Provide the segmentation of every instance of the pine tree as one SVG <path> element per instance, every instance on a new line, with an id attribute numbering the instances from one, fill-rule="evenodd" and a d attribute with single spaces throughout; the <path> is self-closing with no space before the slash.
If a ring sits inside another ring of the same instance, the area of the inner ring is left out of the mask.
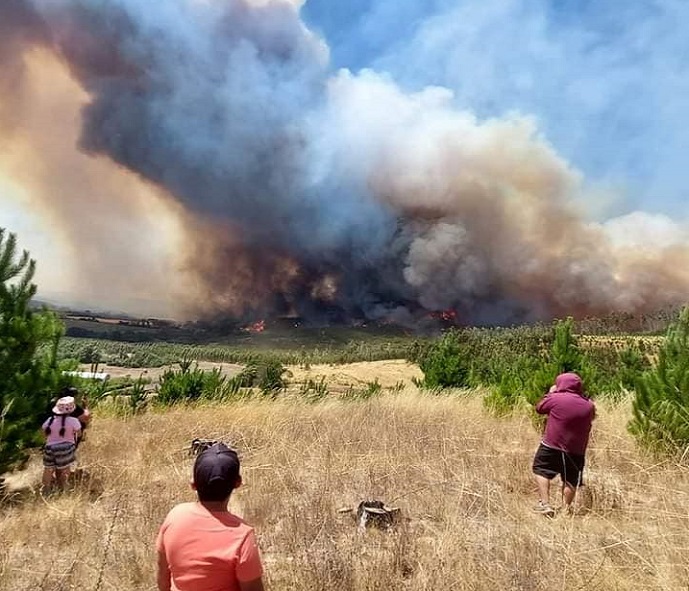
<path id="1" fill-rule="evenodd" d="M 0 228 L 0 476 L 26 458 L 26 451 L 40 443 L 40 419 L 61 376 L 56 363 L 58 342 L 62 334 L 62 326 L 56 316 L 50 312 L 33 310 L 30 303 L 37 290 L 33 280 L 36 266 L 26 250 L 18 256 L 16 236 Z"/>
<path id="2" fill-rule="evenodd" d="M 659 352 L 657 366 L 652 370 L 645 373 L 637 380 L 635 398 L 633 404 L 633 417 L 629 424 L 629 430 L 643 444 L 659 451 L 674 453 L 681 453 L 689 449 L 689 306 L 682 311 L 677 322 L 669 326 L 664 343 Z"/>
<path id="3" fill-rule="evenodd" d="M 584 364 L 583 356 L 578 344 L 578 341 L 574 333 L 574 319 L 569 316 L 566 320 L 558 322 L 555 328 L 555 336 L 551 351 L 551 358 L 555 367 L 557 374 L 568 372 L 579 372 Z"/>
<path id="4" fill-rule="evenodd" d="M 424 374 L 423 386 L 430 389 L 445 388 L 460 388 L 468 386 L 469 374 L 469 361 L 466 353 L 461 346 L 461 334 L 457 331 L 451 331 L 446 333 L 437 341 L 433 345 L 419 361 L 420 368 Z"/>
<path id="5" fill-rule="evenodd" d="M 526 396 L 529 403 L 533 404 L 539 400 L 555 382 L 555 378 L 561 373 L 574 372 L 578 374 L 587 388 L 596 389 L 596 378 L 595 371 L 579 346 L 577 337 L 574 333 L 574 320 L 570 317 L 565 320 L 558 321 L 554 328 L 554 338 L 548 358 L 538 370 L 534 372 Z"/>

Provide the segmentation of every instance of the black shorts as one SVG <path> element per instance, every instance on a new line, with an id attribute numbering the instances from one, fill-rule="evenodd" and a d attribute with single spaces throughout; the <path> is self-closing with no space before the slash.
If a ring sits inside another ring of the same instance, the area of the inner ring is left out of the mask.
<path id="1" fill-rule="evenodd" d="M 583 486 L 583 471 L 585 463 L 585 455 L 570 454 L 557 449 L 551 448 L 541 443 L 534 457 L 532 469 L 535 474 L 550 479 L 552 479 L 559 474 L 563 482 L 575 487 Z"/>

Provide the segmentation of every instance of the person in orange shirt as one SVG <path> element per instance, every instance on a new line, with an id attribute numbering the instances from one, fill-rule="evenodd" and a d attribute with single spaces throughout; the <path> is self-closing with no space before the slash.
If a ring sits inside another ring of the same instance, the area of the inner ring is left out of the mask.
<path id="1" fill-rule="evenodd" d="M 237 453 L 221 443 L 216 443 L 198 455 L 194 464 L 192 488 L 197 492 L 197 502 L 179 504 L 169 512 L 160 529 L 157 540 L 158 565 L 157 582 L 159 591 L 263 591 L 262 566 L 253 528 L 227 509 L 232 491 L 241 485 L 240 464 Z"/>

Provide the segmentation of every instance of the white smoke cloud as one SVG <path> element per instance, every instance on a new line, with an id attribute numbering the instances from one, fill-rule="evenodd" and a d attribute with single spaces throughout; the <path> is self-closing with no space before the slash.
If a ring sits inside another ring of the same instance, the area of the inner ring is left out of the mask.
<path id="1" fill-rule="evenodd" d="M 609 220 L 602 224 L 603 229 L 610 240 L 613 247 L 617 249 L 641 249 L 652 250 L 665 249 L 685 245 L 689 239 L 689 230 L 686 223 L 681 223 L 673 220 L 668 216 L 661 214 L 652 214 L 640 211 L 637 211 Z"/>
<path id="2" fill-rule="evenodd" d="M 417 88 L 430 84 L 440 84 L 454 90 L 457 105 L 483 116 L 501 116 L 514 110 L 537 117 L 539 126 L 562 154 L 585 172 L 589 184 L 611 185 L 625 191 L 627 199 L 609 204 L 608 214 L 636 208 L 657 212 L 667 212 L 684 217 L 688 215 L 684 154 L 689 143 L 689 128 L 677 123 L 685 119 L 689 92 L 689 3 L 675 0 L 653 0 L 594 2 L 554 2 L 543 0 L 525 3 L 520 0 L 487 0 L 481 3 L 438 1 L 425 3 L 409 37 L 387 42 L 376 56 L 369 56 L 377 69 L 388 72 L 406 88 Z M 393 26 L 395 0 L 376 0 L 362 21 L 370 35 L 388 39 Z M 420 2 L 404 2 L 420 10 Z"/>
<path id="3" fill-rule="evenodd" d="M 403 279 L 421 305 L 430 310 L 456 307 L 470 311 L 471 317 L 507 320 L 519 316 L 530 319 L 556 314 L 646 310 L 682 302 L 689 292 L 685 274 L 674 267 L 680 259 L 689 262 L 689 243 L 687 230 L 665 216 L 635 213 L 598 225 L 580 211 L 585 189 L 584 179 L 542 137 L 533 118 L 514 116 L 480 121 L 471 112 L 454 109 L 452 94 L 446 89 L 432 87 L 415 94 L 404 93 L 393 81 L 367 70 L 356 76 L 344 71 L 331 82 L 328 114 L 323 128 L 329 130 L 320 140 L 331 149 L 329 160 L 338 164 L 328 173 L 367 184 L 374 197 L 407 222 L 408 248 L 404 257 Z M 666 292 L 651 289 L 653 282 L 669 287 Z"/>

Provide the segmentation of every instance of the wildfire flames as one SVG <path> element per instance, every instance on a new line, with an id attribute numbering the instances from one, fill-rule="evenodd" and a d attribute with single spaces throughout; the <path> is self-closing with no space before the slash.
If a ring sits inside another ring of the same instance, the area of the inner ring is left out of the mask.
<path id="1" fill-rule="evenodd" d="M 259 333 L 263 332 L 266 328 L 266 324 L 265 320 L 261 319 L 242 328 L 241 330 L 245 332 L 252 333 Z"/>
<path id="2" fill-rule="evenodd" d="M 432 312 L 428 315 L 432 318 L 436 320 L 440 320 L 446 323 L 457 324 L 458 316 L 456 311 L 452 309 L 447 310 Z"/>

